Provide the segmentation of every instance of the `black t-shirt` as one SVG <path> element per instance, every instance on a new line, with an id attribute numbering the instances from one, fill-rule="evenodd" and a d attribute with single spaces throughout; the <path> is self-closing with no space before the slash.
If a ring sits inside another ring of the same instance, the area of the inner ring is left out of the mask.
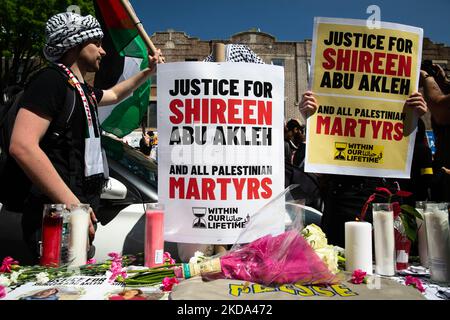
<path id="1" fill-rule="evenodd" d="M 84 185 L 84 158 L 86 122 L 86 117 L 83 104 L 78 92 L 74 87 L 76 98 L 74 110 L 70 117 L 70 129 L 72 133 L 71 144 L 65 142 L 57 143 L 47 143 L 46 135 L 42 140 L 40 146 L 47 155 L 61 177 L 78 198 L 82 201 L 86 201 L 92 196 L 87 194 Z M 46 68 L 34 77 L 27 86 L 23 95 L 20 106 L 29 110 L 36 114 L 47 118 L 54 119 L 61 113 L 65 105 L 65 100 L 67 95 L 68 77 L 61 72 L 52 68 Z M 99 103 L 102 98 L 104 91 L 81 84 L 87 98 L 90 94 L 92 89 Z M 69 179 L 69 161 L 73 161 L 72 165 L 75 170 L 75 184 L 70 186 Z M 94 118 L 96 106 L 90 103 L 91 114 Z M 40 192 L 33 188 L 33 192 Z"/>
<path id="2" fill-rule="evenodd" d="M 434 166 L 435 171 L 433 172 L 439 181 L 434 191 L 433 200 L 440 201 L 450 201 L 450 176 L 442 171 L 441 172 L 441 167 L 450 168 L 450 125 L 437 125 L 433 120 L 432 122 L 433 130 L 435 137 L 436 152 L 434 157 L 435 161 Z"/>
<path id="3" fill-rule="evenodd" d="M 450 125 L 437 125 L 433 120 L 432 124 L 433 130 L 435 136 L 435 140 L 436 150 L 435 158 L 439 165 L 444 166 L 448 168 L 450 167 Z"/>

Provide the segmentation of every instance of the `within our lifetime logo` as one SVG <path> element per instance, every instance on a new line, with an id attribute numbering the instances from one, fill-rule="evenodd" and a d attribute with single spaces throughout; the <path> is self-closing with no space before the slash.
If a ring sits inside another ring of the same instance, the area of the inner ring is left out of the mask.
<path id="1" fill-rule="evenodd" d="M 335 147 L 336 151 L 334 155 L 334 160 L 346 160 L 346 155 L 347 143 L 341 142 L 335 142 Z"/>
<path id="2" fill-rule="evenodd" d="M 193 228 L 206 228 L 206 222 L 204 218 L 202 218 L 206 215 L 207 209 L 206 207 L 193 207 L 192 210 L 194 216 L 196 217 L 193 222 Z"/>

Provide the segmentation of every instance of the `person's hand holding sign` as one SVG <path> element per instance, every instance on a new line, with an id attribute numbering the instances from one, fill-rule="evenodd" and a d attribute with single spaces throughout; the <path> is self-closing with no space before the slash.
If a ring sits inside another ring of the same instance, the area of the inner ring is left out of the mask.
<path id="1" fill-rule="evenodd" d="M 424 99 L 421 93 L 417 92 L 413 92 L 408 98 L 405 102 L 405 108 L 414 108 L 414 109 L 419 117 L 420 117 L 425 114 L 428 110 L 427 104 Z"/>
<path id="2" fill-rule="evenodd" d="M 302 116 L 306 118 L 315 113 L 318 108 L 317 101 L 315 97 L 314 96 L 312 91 L 306 91 L 302 96 L 301 104 L 300 105 L 299 110 L 302 115 Z"/>

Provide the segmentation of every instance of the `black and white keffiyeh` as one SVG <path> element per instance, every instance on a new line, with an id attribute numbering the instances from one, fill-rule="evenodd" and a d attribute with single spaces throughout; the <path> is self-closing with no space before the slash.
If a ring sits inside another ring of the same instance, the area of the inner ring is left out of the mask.
<path id="1" fill-rule="evenodd" d="M 44 54 L 47 59 L 52 62 L 59 60 L 66 51 L 89 40 L 103 38 L 103 33 L 100 25 L 96 18 L 90 15 L 83 16 L 70 12 L 65 12 L 54 15 L 47 21 L 46 28 L 46 43 L 44 49 Z"/>
<path id="2" fill-rule="evenodd" d="M 242 62 L 253 63 L 264 64 L 264 61 L 254 52 L 246 45 L 236 44 L 229 44 L 225 46 L 225 54 L 227 62 Z M 204 59 L 204 62 L 215 62 L 213 53 Z"/>

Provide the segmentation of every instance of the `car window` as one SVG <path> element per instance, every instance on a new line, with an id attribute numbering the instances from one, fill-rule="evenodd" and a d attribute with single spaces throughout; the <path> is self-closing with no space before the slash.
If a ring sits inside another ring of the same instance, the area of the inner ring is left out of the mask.
<path id="1" fill-rule="evenodd" d="M 135 175 L 140 177 L 153 186 L 157 187 L 157 164 L 154 160 L 147 157 L 139 151 L 122 142 L 116 138 L 113 138 L 103 134 L 102 140 L 102 144 L 108 157 L 115 160 Z"/>

